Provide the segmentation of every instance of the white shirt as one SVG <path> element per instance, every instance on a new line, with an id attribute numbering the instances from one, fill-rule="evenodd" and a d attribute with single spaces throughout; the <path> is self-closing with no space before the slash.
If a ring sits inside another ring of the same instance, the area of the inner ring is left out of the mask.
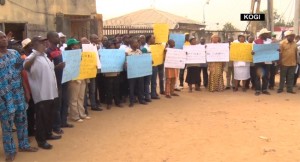
<path id="1" fill-rule="evenodd" d="M 122 44 L 119 49 L 127 51 L 125 50 L 128 50 L 129 46 Z"/>
<path id="2" fill-rule="evenodd" d="M 46 54 L 45 53 L 41 53 L 35 50 L 33 50 L 33 52 L 25 59 L 24 64 L 32 59 L 36 56 L 36 58 L 30 69 L 30 71 L 27 71 L 28 75 L 28 78 L 32 94 L 33 100 L 35 104 L 41 102 L 41 101 L 52 100 L 58 97 L 58 92 L 56 78 L 54 70 L 54 64 L 48 59 Z"/>

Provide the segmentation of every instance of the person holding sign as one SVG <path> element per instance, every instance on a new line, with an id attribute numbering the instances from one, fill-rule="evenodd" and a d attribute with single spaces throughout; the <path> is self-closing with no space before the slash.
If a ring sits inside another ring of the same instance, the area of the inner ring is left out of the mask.
<path id="1" fill-rule="evenodd" d="M 128 79 L 129 85 L 129 94 L 130 102 L 129 107 L 133 107 L 135 102 L 135 90 L 137 86 L 137 91 L 139 103 L 145 105 L 147 105 L 147 101 L 146 103 L 143 96 L 144 88 L 144 77 L 137 77 L 139 78 L 134 78 Z M 139 44 L 137 39 L 132 39 L 130 45 L 130 49 L 129 47 L 126 51 L 126 55 L 129 56 L 134 55 L 138 55 L 142 54 L 142 52 L 139 48 Z"/>
<path id="2" fill-rule="evenodd" d="M 256 90 L 255 95 L 257 96 L 261 94 L 261 93 L 263 94 L 270 95 L 270 94 L 267 90 L 269 81 L 269 77 L 270 65 L 268 62 L 263 62 L 261 63 L 255 63 L 256 75 L 255 80 Z M 265 28 L 264 28 L 260 30 L 258 39 L 253 42 L 256 44 L 269 44 L 271 43 L 271 39 L 268 39 L 269 35 L 272 32 L 270 31 L 269 31 Z M 255 55 L 254 51 L 253 54 L 254 55 Z"/>
<path id="3" fill-rule="evenodd" d="M 165 85 L 166 89 L 165 87 L 165 92 L 166 98 L 171 98 L 171 96 L 179 96 L 178 94 L 174 93 L 176 81 L 176 79 L 178 75 L 178 69 L 172 68 L 165 68 L 165 73 L 166 81 Z M 175 47 L 175 43 L 174 40 L 170 40 L 168 41 L 169 47 L 169 48 L 173 48 Z"/>
<path id="4" fill-rule="evenodd" d="M 86 80 L 84 79 L 82 80 L 73 80 L 69 82 L 69 101 L 70 117 L 73 121 L 78 122 L 83 122 L 82 118 L 83 119 L 90 119 L 90 117 L 85 114 L 84 103 L 84 98 L 86 86 Z M 65 50 L 73 50 L 80 49 L 80 42 L 75 39 L 69 39 L 67 42 L 67 46 Z"/>
<path id="5" fill-rule="evenodd" d="M 211 62 L 207 64 L 210 72 L 209 77 L 209 83 L 208 88 L 210 92 L 212 92 L 219 91 L 219 92 L 224 90 L 223 72 L 224 67 L 224 63 L 222 62 Z M 214 34 L 211 37 L 211 42 L 214 43 L 219 43 L 220 37 L 218 35 Z"/>
<path id="6" fill-rule="evenodd" d="M 189 88 L 189 92 L 192 92 L 192 87 L 193 83 L 195 85 L 195 89 L 196 91 L 200 91 L 200 64 L 187 64 L 187 70 L 186 83 L 188 83 Z M 192 45 L 196 45 L 196 39 L 193 35 L 190 39 L 190 44 Z"/>
<path id="7" fill-rule="evenodd" d="M 180 89 L 183 89 L 184 85 L 183 86 L 184 81 L 184 77 L 185 67 L 184 69 L 180 69 L 179 76 L 180 83 L 179 86 Z M 191 45 L 189 41 L 190 34 L 189 33 L 185 33 L 185 41 L 184 46 L 187 46 Z"/>
<path id="8" fill-rule="evenodd" d="M 239 83 L 240 79 L 242 82 L 242 88 L 245 93 L 246 91 L 246 82 L 250 77 L 250 64 L 249 62 L 239 61 L 235 61 L 233 62 L 234 68 L 234 73 L 235 85 L 233 91 L 238 91 Z M 245 35 L 239 33 L 237 42 L 241 43 L 245 43 Z"/>
<path id="9" fill-rule="evenodd" d="M 295 93 L 293 90 L 294 75 L 296 70 L 297 60 L 297 44 L 294 42 L 295 34 L 291 32 L 293 31 L 287 31 L 283 34 L 285 35 L 285 39 L 284 40 L 280 42 L 280 58 L 279 62 L 280 68 L 280 83 L 279 87 L 278 92 L 279 93 L 283 92 L 283 89 L 285 85 L 285 81 L 287 84 L 287 92 L 292 94 L 296 94 Z"/>

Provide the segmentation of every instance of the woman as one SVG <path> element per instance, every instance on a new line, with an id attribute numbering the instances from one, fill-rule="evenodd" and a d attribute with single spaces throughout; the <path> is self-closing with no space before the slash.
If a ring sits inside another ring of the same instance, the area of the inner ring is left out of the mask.
<path id="1" fill-rule="evenodd" d="M 85 113 L 84 104 L 84 98 L 86 86 L 86 80 L 73 80 L 69 82 L 69 94 L 70 98 L 69 99 L 70 117 L 73 121 L 78 122 L 83 122 L 83 119 L 90 119 L 90 117 Z M 65 50 L 73 50 L 80 49 L 80 42 L 75 39 L 69 39 L 67 42 L 67 46 Z"/>
<path id="2" fill-rule="evenodd" d="M 208 62 L 209 72 L 210 70 L 209 79 L 209 86 L 208 84 L 209 90 L 210 92 L 219 91 L 219 92 L 224 90 L 223 72 L 224 67 L 225 63 L 221 62 L 210 62 L 209 64 Z M 213 43 L 219 43 L 220 41 L 220 37 L 218 35 L 214 34 L 213 36 L 212 34 L 211 41 Z"/>
<path id="3" fill-rule="evenodd" d="M 174 93 L 176 81 L 178 74 L 178 69 L 172 68 L 165 68 L 165 75 L 166 79 L 165 88 L 166 86 L 165 92 L 166 98 L 171 98 L 171 96 L 179 96 L 178 94 Z M 168 42 L 169 48 L 175 48 L 175 44 L 174 40 L 170 39 Z"/>
<path id="4" fill-rule="evenodd" d="M 193 83 L 195 85 L 195 89 L 196 91 L 200 91 L 200 64 L 187 64 L 187 70 L 186 83 L 188 83 L 189 88 L 189 92 L 192 92 L 192 87 Z M 195 45 L 197 44 L 196 39 L 195 37 L 191 37 L 190 39 L 190 43 L 191 45 Z"/>
<path id="5" fill-rule="evenodd" d="M 234 65 L 234 70 L 235 88 L 233 90 L 234 92 L 238 91 L 239 82 L 241 79 L 242 83 L 242 88 L 245 93 L 246 91 L 246 82 L 250 77 L 250 63 L 248 62 L 240 61 L 236 61 L 232 64 Z M 238 35 L 238 40 L 237 42 L 241 43 L 245 43 L 245 36 L 243 34 L 239 34 L 241 35 Z"/>

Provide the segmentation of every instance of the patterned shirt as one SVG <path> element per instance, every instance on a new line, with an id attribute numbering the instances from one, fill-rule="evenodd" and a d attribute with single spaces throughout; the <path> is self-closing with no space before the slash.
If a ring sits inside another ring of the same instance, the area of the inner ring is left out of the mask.
<path id="1" fill-rule="evenodd" d="M 17 110 L 25 110 L 27 106 L 25 101 L 24 92 L 22 84 L 21 72 L 23 69 L 23 65 L 22 67 L 23 61 L 20 55 L 17 51 L 9 49 L 8 48 L 8 52 L 1 57 L 0 58 L 0 112 L 5 112 L 12 113 L 16 111 Z"/>

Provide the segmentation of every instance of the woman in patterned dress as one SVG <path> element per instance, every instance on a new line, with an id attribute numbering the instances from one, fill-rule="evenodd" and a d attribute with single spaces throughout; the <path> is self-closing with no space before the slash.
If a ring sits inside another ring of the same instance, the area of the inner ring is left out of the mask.
<path id="1" fill-rule="evenodd" d="M 212 92 L 219 91 L 219 92 L 224 90 L 223 72 L 224 66 L 225 64 L 222 62 L 211 62 L 207 64 L 210 72 L 209 77 L 209 83 L 208 88 L 210 92 Z M 219 43 L 220 37 L 218 35 L 214 34 L 213 36 L 212 34 L 211 41 L 213 43 Z"/>

